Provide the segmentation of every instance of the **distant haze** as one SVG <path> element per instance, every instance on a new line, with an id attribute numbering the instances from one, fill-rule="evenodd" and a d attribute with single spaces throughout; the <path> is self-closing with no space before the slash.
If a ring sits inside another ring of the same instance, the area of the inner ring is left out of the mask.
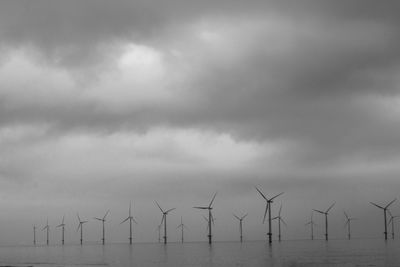
<path id="1" fill-rule="evenodd" d="M 61 243 L 61 230 L 53 228 L 66 216 L 66 242 L 79 243 L 77 213 L 90 223 L 84 224 L 84 240 L 101 241 L 101 223 L 92 219 L 111 209 L 106 226 L 106 242 L 128 242 L 128 224 L 120 224 L 128 215 L 129 201 L 133 202 L 133 214 L 139 225 L 134 225 L 134 242 L 157 242 L 157 226 L 161 220 L 161 214 L 154 201 L 158 201 L 163 209 L 178 208 L 167 215 L 169 241 L 180 240 L 179 226 L 181 215 L 188 228 L 184 238 L 189 241 L 206 241 L 206 223 L 202 217 L 206 212 L 191 207 L 208 204 L 213 194 L 218 192 L 214 205 L 214 240 L 239 240 L 239 224 L 232 214 L 249 214 L 244 221 L 244 240 L 266 239 L 267 225 L 262 224 L 265 202 L 253 187 L 258 185 L 268 197 L 285 191 L 273 204 L 273 217 L 283 203 L 282 216 L 289 226 L 283 228 L 282 239 L 309 238 L 309 229 L 303 225 L 309 220 L 312 209 L 324 210 L 337 201 L 329 216 L 331 238 L 346 238 L 343 210 L 359 220 L 352 221 L 354 237 L 383 237 L 383 212 L 368 202 L 384 205 L 400 195 L 400 1 L 346 0 L 289 0 L 207 1 L 176 0 L 166 1 L 128 0 L 115 1 L 101 0 L 5 0 L 0 2 L 0 200 L 0 243 L 32 243 L 34 223 L 38 226 L 38 242 L 45 243 L 45 232 L 40 231 L 49 218 L 51 243 Z M 322 214 L 314 214 L 316 238 L 323 238 L 324 223 Z M 392 213 L 400 215 L 400 200 L 392 205 Z"/>

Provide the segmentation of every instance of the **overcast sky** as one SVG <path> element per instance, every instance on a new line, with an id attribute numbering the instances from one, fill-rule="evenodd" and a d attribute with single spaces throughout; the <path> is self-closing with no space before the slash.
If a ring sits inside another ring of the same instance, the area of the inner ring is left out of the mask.
<path id="1" fill-rule="evenodd" d="M 382 212 L 367 202 L 372 201 L 383 205 L 400 195 L 400 32 L 399 1 L 351 0 L 250 0 L 242 1 L 222 0 L 204 1 L 106 0 L 2 0 L 0 4 L 0 200 L 0 240 L 4 243 L 28 243 L 32 241 L 32 225 L 44 226 L 47 217 L 53 228 L 66 214 L 67 242 L 78 242 L 76 212 L 90 221 L 86 226 L 85 239 L 92 241 L 100 241 L 101 225 L 91 217 L 100 216 L 110 209 L 107 238 L 115 242 L 127 241 L 128 225 L 118 225 L 126 217 L 130 200 L 134 202 L 134 212 L 138 222 L 134 232 L 136 241 L 157 241 L 156 229 L 161 219 L 155 200 L 165 209 L 177 207 L 168 217 L 170 241 L 178 240 L 177 226 L 182 215 L 188 228 L 187 239 L 194 241 L 206 240 L 204 213 L 191 207 L 208 204 L 214 192 L 218 192 L 215 202 L 215 240 L 238 239 L 238 224 L 231 214 L 249 213 L 244 225 L 245 239 L 261 239 L 268 226 L 262 224 L 265 203 L 253 187 L 258 185 L 268 197 L 285 191 L 274 203 L 273 214 L 283 205 L 282 214 L 288 225 L 283 234 L 285 239 L 308 238 L 308 231 L 304 226 L 313 208 L 324 209 L 337 202 L 330 215 L 331 236 L 345 238 L 343 210 L 360 220 L 354 222 L 354 237 L 382 237 Z M 315 214 L 317 237 L 323 238 L 323 217 Z M 51 243 L 59 242 L 60 230 L 51 228 Z M 394 203 L 392 211 L 400 215 L 400 203 Z M 38 235 L 39 242 L 45 241 L 43 232 Z"/>

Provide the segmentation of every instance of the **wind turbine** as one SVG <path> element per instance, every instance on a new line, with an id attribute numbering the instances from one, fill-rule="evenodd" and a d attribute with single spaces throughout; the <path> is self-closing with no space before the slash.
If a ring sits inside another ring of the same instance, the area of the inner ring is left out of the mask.
<path id="1" fill-rule="evenodd" d="M 267 212 L 268 212 L 269 231 L 267 234 L 269 237 L 269 242 L 271 245 L 272 241 L 272 227 L 271 210 L 271 204 L 273 203 L 273 199 L 274 199 L 283 194 L 283 192 L 269 199 L 256 187 L 255 187 L 256 189 L 265 200 L 266 202 L 266 207 L 263 220 L 263 224 L 265 221 L 265 220 Z"/>
<path id="2" fill-rule="evenodd" d="M 64 221 L 64 217 L 63 215 L 62 222 L 62 223 L 55 227 L 59 228 L 57 227 L 62 227 L 62 245 L 64 245 L 64 238 L 65 226 Z"/>
<path id="3" fill-rule="evenodd" d="M 281 240 L 281 221 L 286 227 L 287 225 L 284 220 L 283 220 L 281 216 L 282 205 L 281 203 L 279 211 L 278 216 L 277 216 L 271 219 L 273 220 L 277 219 L 278 221 L 278 225 L 279 233 L 278 238 L 280 242 Z"/>
<path id="4" fill-rule="evenodd" d="M 240 236 L 240 242 L 243 242 L 242 228 L 242 224 L 243 220 L 248 214 L 247 213 L 241 217 L 236 216 L 238 215 L 233 214 L 234 217 L 239 220 L 239 224 Z"/>
<path id="5" fill-rule="evenodd" d="M 33 244 L 36 245 L 36 228 L 37 228 L 35 224 L 33 226 Z"/>
<path id="6" fill-rule="evenodd" d="M 313 228 L 314 225 L 318 225 L 315 223 L 314 224 L 313 217 L 313 212 L 311 212 L 311 217 L 310 221 L 305 224 L 306 225 L 310 225 L 311 231 L 311 240 L 312 240 L 314 239 Z"/>
<path id="7" fill-rule="evenodd" d="M 346 218 L 346 221 L 345 226 L 347 226 L 348 230 L 348 238 L 350 241 L 351 237 L 351 229 L 350 225 L 352 220 L 356 220 L 356 218 L 352 218 L 348 216 L 348 215 L 344 210 L 344 214 Z"/>
<path id="8" fill-rule="evenodd" d="M 400 217 L 400 216 L 393 216 L 391 212 L 388 210 L 388 211 L 390 218 L 388 224 L 391 224 L 392 226 L 392 239 L 396 238 L 395 237 L 394 230 L 394 219 Z"/>
<path id="9" fill-rule="evenodd" d="M 46 238 L 46 244 L 49 245 L 49 227 L 48 220 L 47 218 L 46 224 L 47 225 L 43 227 L 42 231 L 46 229 L 47 230 L 46 233 L 47 231 Z"/>
<path id="10" fill-rule="evenodd" d="M 98 220 L 102 222 L 102 243 L 104 246 L 105 242 L 105 225 L 106 217 L 108 214 L 110 210 L 107 210 L 107 211 L 103 217 L 101 218 L 94 217 L 94 219 Z"/>
<path id="11" fill-rule="evenodd" d="M 328 213 L 331 208 L 336 204 L 334 202 L 326 211 L 322 211 L 314 209 L 314 211 L 318 212 L 325 215 L 325 239 L 328 240 Z"/>
<path id="12" fill-rule="evenodd" d="M 375 203 L 371 202 L 370 203 L 375 206 L 383 210 L 384 212 L 384 236 L 386 241 L 387 239 L 387 219 L 386 212 L 389 206 L 395 202 L 397 200 L 395 199 L 393 200 L 388 204 L 384 207 L 381 206 Z"/>
<path id="13" fill-rule="evenodd" d="M 163 210 L 158 203 L 157 201 L 156 203 L 163 215 L 162 214 L 162 219 L 160 224 L 161 226 L 164 221 L 164 244 L 168 243 L 167 242 L 167 227 L 166 218 L 167 214 L 173 210 L 177 209 L 175 208 L 173 208 L 166 211 Z"/>
<path id="14" fill-rule="evenodd" d="M 181 228 L 181 241 L 183 244 L 184 240 L 184 228 L 187 229 L 186 225 L 183 224 L 183 220 L 181 215 L 181 224 L 177 226 L 177 230 L 179 228 Z"/>
<path id="15" fill-rule="evenodd" d="M 79 223 L 77 230 L 78 232 L 80 229 L 80 243 L 82 246 L 83 242 L 83 224 L 89 222 L 87 221 L 82 221 L 78 213 L 77 212 L 77 216 Z"/>
<path id="16" fill-rule="evenodd" d="M 127 221 L 128 219 L 129 221 L 130 228 L 129 243 L 132 244 L 132 221 L 136 223 L 137 224 L 136 220 L 135 220 L 131 214 L 131 204 L 130 202 L 129 209 L 129 214 L 127 218 L 120 223 L 121 224 Z"/>
<path id="17" fill-rule="evenodd" d="M 161 240 L 161 224 L 157 226 L 158 234 L 158 241 L 160 244 Z"/>
<path id="18" fill-rule="evenodd" d="M 192 208 L 200 209 L 204 209 L 208 210 L 208 217 L 209 217 L 207 221 L 208 221 L 208 227 L 209 235 L 208 233 L 209 244 L 213 243 L 212 242 L 212 230 L 211 223 L 214 223 L 214 219 L 212 215 L 211 210 L 213 209 L 212 206 L 214 200 L 216 196 L 217 192 L 216 192 L 213 197 L 209 205 L 207 206 L 200 206 L 194 207 Z"/>

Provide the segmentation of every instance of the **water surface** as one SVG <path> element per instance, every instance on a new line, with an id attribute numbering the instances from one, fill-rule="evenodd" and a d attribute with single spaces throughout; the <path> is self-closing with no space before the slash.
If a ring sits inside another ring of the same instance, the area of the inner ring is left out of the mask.
<path id="1" fill-rule="evenodd" d="M 264 242 L 216 242 L 210 246 L 206 243 L 171 243 L 166 245 L 162 244 L 124 244 L 88 245 L 42 246 L 28 246 L 0 247 L 0 266 L 74 266 L 114 266 L 118 267 L 137 266 L 214 266 L 218 267 L 223 266 L 321 266 L 400 266 L 400 241 L 388 241 L 369 239 L 371 240 L 331 240 L 327 242 L 323 240 L 291 241 L 274 242 L 271 246 Z"/>

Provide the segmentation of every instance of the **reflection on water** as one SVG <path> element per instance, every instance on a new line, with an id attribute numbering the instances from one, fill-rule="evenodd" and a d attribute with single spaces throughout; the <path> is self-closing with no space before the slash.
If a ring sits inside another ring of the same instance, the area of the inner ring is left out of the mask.
<path id="1" fill-rule="evenodd" d="M 226 242 L 218 242 L 211 245 L 207 243 L 171 243 L 166 245 L 158 243 L 154 244 L 133 244 L 83 245 L 48 246 L 0 247 L 0 266 L 101 266 L 150 266 L 234 266 L 327 266 L 400 266 L 400 241 L 392 241 L 374 240 L 339 240 L 289 241 L 276 242 L 271 246 L 264 242 L 248 242 L 244 243 Z"/>

